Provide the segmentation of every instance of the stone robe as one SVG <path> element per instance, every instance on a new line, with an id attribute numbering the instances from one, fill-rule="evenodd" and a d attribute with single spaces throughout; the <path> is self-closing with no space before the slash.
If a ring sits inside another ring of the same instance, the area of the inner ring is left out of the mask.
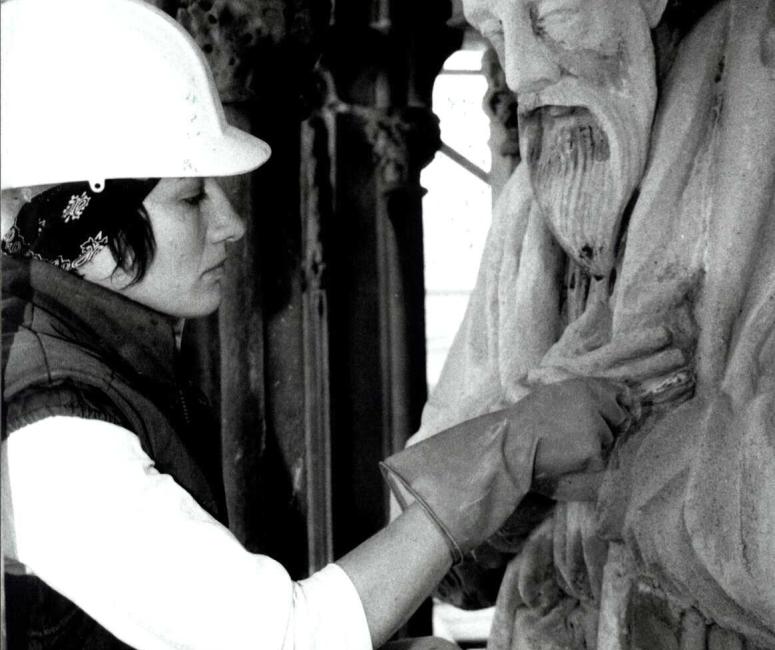
<path id="1" fill-rule="evenodd" d="M 611 292 L 593 281 L 586 297 L 574 285 L 573 266 L 552 236 L 533 199 L 525 165 L 518 166 L 498 201 L 475 289 L 440 380 L 425 409 L 417 441 L 458 422 L 518 400 L 547 377 L 562 355 L 581 358 L 604 344 L 632 340 L 651 327 L 662 326 L 687 362 L 683 374 L 695 383 L 688 400 L 664 399 L 645 408 L 637 426 L 617 443 L 595 503 L 563 502 L 525 539 L 518 540 L 499 593 L 490 646 L 500 650 L 574 648 L 626 649 L 775 647 L 775 65 L 775 4 L 764 0 L 726 0 L 708 13 L 683 41 L 659 95 L 649 159 L 628 224 Z M 549 560 L 552 575 L 526 581 L 519 567 Z M 627 360 L 620 366 L 621 378 L 627 379 Z"/>

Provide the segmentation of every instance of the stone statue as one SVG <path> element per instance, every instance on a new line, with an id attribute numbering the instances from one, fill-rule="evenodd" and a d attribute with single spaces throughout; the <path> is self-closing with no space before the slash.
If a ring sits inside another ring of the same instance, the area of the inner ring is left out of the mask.
<path id="1" fill-rule="evenodd" d="M 511 554 L 499 591 L 490 646 L 493 650 L 623 650 L 775 648 L 775 0 L 722 0 L 708 10 L 663 61 L 656 62 L 652 31 L 660 22 L 667 0 L 463 0 L 467 17 L 494 45 L 519 104 L 520 162 L 499 198 L 474 293 L 439 382 L 424 411 L 417 441 L 460 421 L 519 400 L 536 385 L 573 376 L 603 376 L 628 383 L 636 404 L 633 424 L 620 435 L 604 470 L 542 489 L 556 500 L 546 517 L 517 510 L 509 528 L 491 542 L 496 551 Z"/>

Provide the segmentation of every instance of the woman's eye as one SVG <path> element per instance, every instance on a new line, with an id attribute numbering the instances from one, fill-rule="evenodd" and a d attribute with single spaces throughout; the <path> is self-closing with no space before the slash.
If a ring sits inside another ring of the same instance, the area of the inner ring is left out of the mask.
<path id="1" fill-rule="evenodd" d="M 206 192 L 201 191 L 196 194 L 182 199 L 183 202 L 194 207 L 199 205 L 206 197 Z"/>

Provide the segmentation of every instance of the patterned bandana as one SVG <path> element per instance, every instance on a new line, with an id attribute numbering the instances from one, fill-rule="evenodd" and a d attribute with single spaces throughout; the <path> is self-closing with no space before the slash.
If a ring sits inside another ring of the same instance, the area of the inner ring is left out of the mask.
<path id="1" fill-rule="evenodd" d="M 2 252 L 18 258 L 31 258 L 47 262 L 66 271 L 75 270 L 87 263 L 109 243 L 118 216 L 122 211 L 139 209 L 143 201 L 157 183 L 158 179 L 108 180 L 102 192 L 93 192 L 87 182 L 61 184 L 47 190 L 36 196 L 19 211 L 13 225 L 3 238 L 0 247 Z"/>

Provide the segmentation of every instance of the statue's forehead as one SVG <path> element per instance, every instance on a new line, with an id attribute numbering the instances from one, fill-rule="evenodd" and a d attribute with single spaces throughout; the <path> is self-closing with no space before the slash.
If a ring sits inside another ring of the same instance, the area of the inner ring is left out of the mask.
<path id="1" fill-rule="evenodd" d="M 507 14 L 512 13 L 517 9 L 533 1 L 531 0 L 462 0 L 464 13 L 468 21 L 472 24 L 476 26 L 481 24 L 496 17 L 501 17 Z"/>
<path id="2" fill-rule="evenodd" d="M 468 20 L 475 24 L 493 17 L 507 14 L 529 16 L 531 10 L 543 13 L 570 11 L 593 11 L 616 5 L 625 0 L 462 0 L 464 12 Z"/>

